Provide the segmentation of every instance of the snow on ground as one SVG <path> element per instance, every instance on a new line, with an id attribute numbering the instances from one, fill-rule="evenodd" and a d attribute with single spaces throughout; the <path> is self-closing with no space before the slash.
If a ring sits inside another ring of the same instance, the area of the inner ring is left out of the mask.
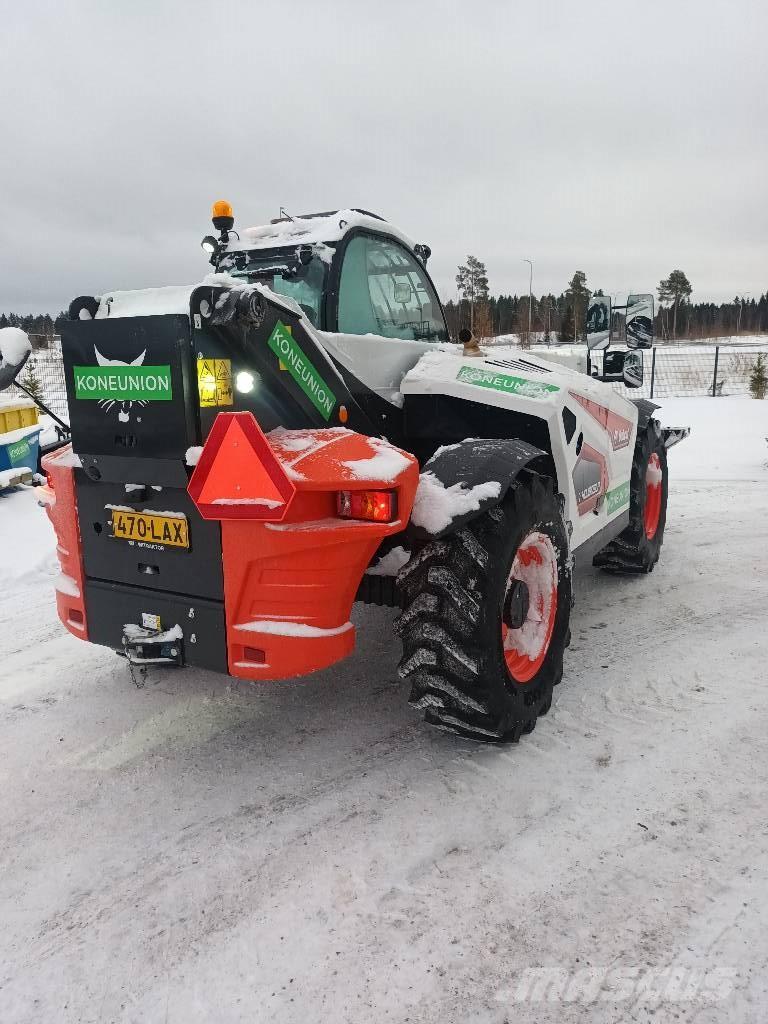
<path id="1" fill-rule="evenodd" d="M 670 454 L 670 467 L 678 480 L 765 480 L 768 460 L 768 401 L 758 401 L 747 398 L 719 398 L 673 398 L 658 399 L 661 410 L 656 414 L 665 426 L 682 426 L 695 425 L 695 435 L 675 447 Z"/>
<path id="2" fill-rule="evenodd" d="M 768 527 L 768 403 L 728 399 L 665 403 L 666 421 L 692 425 L 695 434 L 670 453 L 672 484 L 665 548 L 655 573 L 643 578 L 609 578 L 590 568 L 577 574 L 572 643 L 552 710 L 517 747 L 488 747 L 429 730 L 406 704 L 406 687 L 395 678 L 397 648 L 390 609 L 355 608 L 359 648 L 349 660 L 301 681 L 247 685 L 202 671 L 153 670 L 144 689 L 134 688 L 123 660 L 65 634 L 54 616 L 53 541 L 31 490 L 0 494 L 0 794 L 0 1019 L 4 1023 L 94 1022 L 441 1022 L 695 1021 L 699 1023 L 763 1021 L 768 1011 L 768 860 L 766 846 Z"/>
<path id="3" fill-rule="evenodd" d="M 39 582 L 42 573 L 52 580 L 59 570 L 52 528 L 44 510 L 35 505 L 39 491 L 31 487 L 18 487 L 0 491 L 0 601 L 11 598 L 13 588 L 18 581 L 30 579 Z M 2 647 L 4 637 L 0 631 L 0 651 Z M 0 680 L 2 680 L 2 663 L 0 659 Z M 2 687 L 0 683 L 0 699 L 2 699 Z"/>

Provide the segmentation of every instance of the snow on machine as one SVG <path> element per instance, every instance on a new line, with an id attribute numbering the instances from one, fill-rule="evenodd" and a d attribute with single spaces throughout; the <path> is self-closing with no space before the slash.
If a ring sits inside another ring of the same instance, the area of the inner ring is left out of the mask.
<path id="1" fill-rule="evenodd" d="M 547 358 L 529 351 L 483 351 L 466 331 L 451 345 L 442 308 L 426 267 L 430 252 L 375 215 L 355 209 L 278 220 L 237 234 L 229 204 L 217 202 L 213 219 L 218 235 L 203 239 L 215 270 L 198 285 L 78 297 L 71 305 L 62 336 L 72 443 L 44 457 L 43 501 L 56 531 L 61 571 L 56 593 L 60 619 L 75 636 L 116 650 L 136 665 L 191 665 L 250 680 L 288 678 L 325 668 L 351 653 L 356 635 L 349 616 L 354 600 L 402 608 L 395 622 L 404 647 L 398 673 L 411 684 L 411 702 L 436 726 L 480 739 L 517 740 L 549 709 L 570 634 L 573 555 L 586 556 L 609 572 L 648 573 L 660 558 L 667 508 L 667 448 L 686 432 L 661 429 L 650 401 L 625 399 L 609 383 L 642 384 L 642 351 L 648 340 L 647 296 L 641 296 L 642 330 L 627 331 L 628 351 L 610 350 L 610 299 L 595 296 L 588 312 L 588 354 Z"/>

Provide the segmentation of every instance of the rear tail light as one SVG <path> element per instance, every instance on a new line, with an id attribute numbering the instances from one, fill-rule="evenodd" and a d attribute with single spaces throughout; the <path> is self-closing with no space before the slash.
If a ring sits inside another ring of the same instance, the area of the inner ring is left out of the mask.
<path id="1" fill-rule="evenodd" d="M 266 660 L 264 650 L 246 646 L 243 649 L 243 660 L 252 664 L 264 664 Z"/>
<path id="2" fill-rule="evenodd" d="M 378 522 L 393 522 L 397 517 L 397 496 L 396 491 L 363 490 L 361 491 L 341 491 L 337 493 L 337 510 L 340 517 L 345 518 Z"/>

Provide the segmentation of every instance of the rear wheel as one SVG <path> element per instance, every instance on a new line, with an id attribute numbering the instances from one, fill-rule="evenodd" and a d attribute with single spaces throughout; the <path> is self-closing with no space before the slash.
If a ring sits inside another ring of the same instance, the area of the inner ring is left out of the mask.
<path id="1" fill-rule="evenodd" d="M 668 486 L 667 454 L 658 421 L 650 419 L 645 430 L 638 434 L 633 460 L 630 487 L 630 514 L 628 526 L 615 540 L 595 555 L 592 563 L 610 573 L 650 573 L 658 561 L 663 540 L 666 521 Z"/>
<path id="2" fill-rule="evenodd" d="M 550 709 L 553 686 L 561 680 L 571 607 L 571 562 L 567 535 L 559 502 L 550 480 L 531 474 L 519 478 L 502 502 L 449 538 L 430 542 L 414 555 L 399 576 L 404 609 L 396 623 L 404 644 L 399 674 L 411 682 L 411 703 L 425 710 L 428 723 L 479 739 L 515 741 L 535 727 L 537 717 Z"/>

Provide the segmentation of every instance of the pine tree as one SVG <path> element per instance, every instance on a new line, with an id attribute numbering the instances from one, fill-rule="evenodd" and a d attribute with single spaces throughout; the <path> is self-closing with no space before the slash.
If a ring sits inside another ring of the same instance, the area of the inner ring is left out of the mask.
<path id="1" fill-rule="evenodd" d="M 559 341 L 566 343 L 573 342 L 574 338 L 574 322 L 573 309 L 569 303 L 566 307 L 561 323 L 559 335 Z"/>
<path id="2" fill-rule="evenodd" d="M 480 300 L 488 300 L 489 293 L 487 272 L 484 264 L 474 256 L 468 255 L 466 264 L 458 267 L 456 282 L 459 293 L 468 301 L 470 308 L 470 329 L 474 331 L 474 320 L 475 304 Z"/>
<path id="3" fill-rule="evenodd" d="M 765 398 L 768 391 L 768 367 L 766 364 L 766 359 L 764 353 L 758 353 L 756 360 L 751 369 L 749 379 L 749 387 L 753 398 L 761 400 Z"/>
<path id="4" fill-rule="evenodd" d="M 586 286 L 586 274 L 578 269 L 574 274 L 568 286 L 566 292 L 571 308 L 572 323 L 571 328 L 571 336 L 568 340 L 576 341 L 582 332 L 580 327 L 585 319 L 587 306 L 591 293 Z M 563 329 L 561 325 L 561 340 L 563 340 Z"/>
<path id="5" fill-rule="evenodd" d="M 687 277 L 683 271 L 678 269 L 671 272 L 668 278 L 660 281 L 658 288 L 659 302 L 673 302 L 673 315 L 672 338 L 677 337 L 677 316 L 680 303 L 689 297 L 692 292 L 692 287 Z"/>
<path id="6" fill-rule="evenodd" d="M 43 389 L 42 382 L 37 374 L 34 362 L 30 360 L 27 364 L 24 376 L 20 382 L 26 390 L 33 398 L 43 400 Z"/>
<path id="7" fill-rule="evenodd" d="M 542 296 L 541 302 L 542 314 L 542 318 L 544 326 L 544 333 L 543 340 L 546 345 L 549 346 L 551 341 L 550 318 L 551 314 L 551 304 L 552 296 L 548 295 L 546 296 Z"/>

